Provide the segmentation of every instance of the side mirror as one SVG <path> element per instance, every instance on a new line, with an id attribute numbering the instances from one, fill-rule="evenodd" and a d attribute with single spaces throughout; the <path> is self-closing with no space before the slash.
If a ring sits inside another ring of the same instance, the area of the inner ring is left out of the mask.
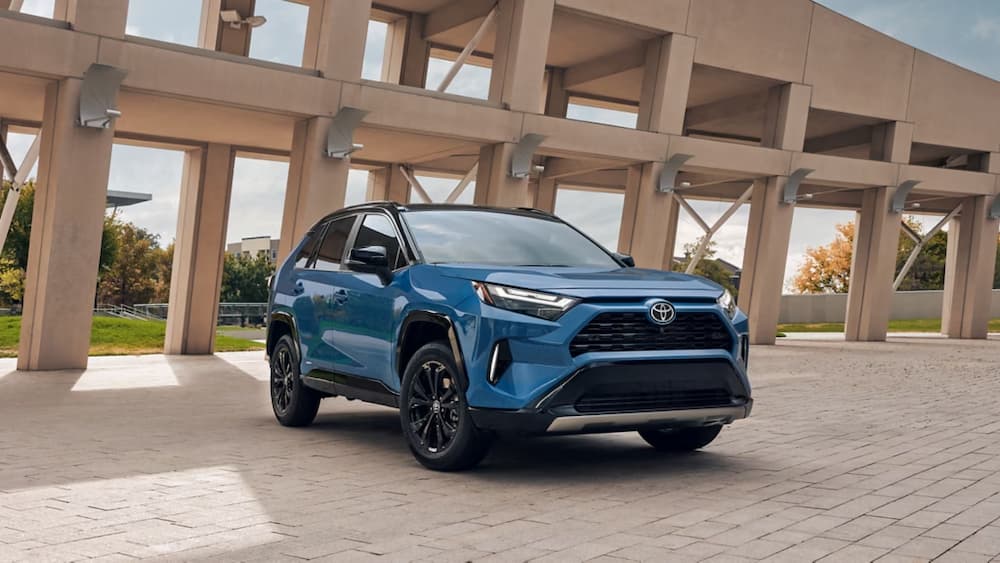
<path id="1" fill-rule="evenodd" d="M 349 256 L 349 260 L 352 266 L 357 266 L 359 265 L 373 267 L 388 267 L 387 249 L 382 246 L 367 246 L 369 247 L 356 248 L 352 249 Z"/>
<path id="2" fill-rule="evenodd" d="M 620 262 L 624 263 L 626 267 L 635 267 L 635 262 L 632 256 L 620 253 L 614 253 L 614 255 Z"/>
<path id="3" fill-rule="evenodd" d="M 361 272 L 377 274 L 384 284 L 388 285 L 391 281 L 393 276 L 388 264 L 387 249 L 383 246 L 369 246 L 367 247 L 355 248 L 350 251 L 348 261 L 348 266 L 352 269 Z"/>

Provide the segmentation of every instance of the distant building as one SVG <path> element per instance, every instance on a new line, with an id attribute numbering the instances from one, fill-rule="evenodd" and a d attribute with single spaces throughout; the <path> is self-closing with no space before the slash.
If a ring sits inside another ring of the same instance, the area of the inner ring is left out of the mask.
<path id="1" fill-rule="evenodd" d="M 255 256 L 266 255 L 269 261 L 274 262 L 277 260 L 279 239 L 273 239 L 268 236 L 259 236 L 255 237 L 247 237 L 238 242 L 227 244 L 226 252 L 229 254 L 241 254 L 247 256 Z"/>

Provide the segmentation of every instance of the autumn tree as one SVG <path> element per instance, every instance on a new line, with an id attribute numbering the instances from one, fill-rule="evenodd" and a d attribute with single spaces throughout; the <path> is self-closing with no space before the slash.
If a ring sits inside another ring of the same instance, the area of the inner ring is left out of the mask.
<path id="1" fill-rule="evenodd" d="M 855 223 L 837 224 L 835 239 L 829 245 L 807 248 L 805 260 L 793 281 L 793 286 L 799 293 L 845 293 L 849 290 L 855 231 Z M 938 290 L 944 288 L 944 272 L 947 250 L 947 232 L 939 231 L 927 242 L 910 270 L 904 278 L 899 289 L 903 291 L 916 290 Z M 917 242 L 901 232 L 894 272 L 899 273 Z M 906 218 L 906 224 L 919 233 L 921 225 L 912 218 Z"/>
<path id="2" fill-rule="evenodd" d="M 156 293 L 157 283 L 156 272 L 160 254 L 166 252 L 158 246 L 158 236 L 129 222 L 121 222 L 110 216 L 106 222 L 111 224 L 117 258 L 101 273 L 98 290 L 99 302 L 103 304 L 124 305 L 131 305 L 150 302 Z"/>

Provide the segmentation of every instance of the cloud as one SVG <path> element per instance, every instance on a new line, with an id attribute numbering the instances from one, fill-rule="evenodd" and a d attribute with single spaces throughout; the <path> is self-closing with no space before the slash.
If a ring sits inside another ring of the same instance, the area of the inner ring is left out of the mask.
<path id="1" fill-rule="evenodd" d="M 1000 19 L 982 19 L 977 21 L 973 27 L 973 35 L 980 39 L 1000 42 Z"/>

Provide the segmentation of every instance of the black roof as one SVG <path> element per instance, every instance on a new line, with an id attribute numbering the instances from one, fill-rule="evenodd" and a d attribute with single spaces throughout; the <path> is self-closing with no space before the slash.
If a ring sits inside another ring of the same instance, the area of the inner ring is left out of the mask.
<path id="1" fill-rule="evenodd" d="M 430 203 L 402 204 L 391 201 L 373 201 L 346 207 L 329 214 L 318 223 L 320 223 L 332 217 L 346 213 L 376 209 L 386 210 L 395 215 L 402 212 L 415 211 L 481 211 L 505 213 L 555 219 L 555 216 L 543 211 L 531 208 L 512 208 L 472 205 L 464 204 Z"/>

